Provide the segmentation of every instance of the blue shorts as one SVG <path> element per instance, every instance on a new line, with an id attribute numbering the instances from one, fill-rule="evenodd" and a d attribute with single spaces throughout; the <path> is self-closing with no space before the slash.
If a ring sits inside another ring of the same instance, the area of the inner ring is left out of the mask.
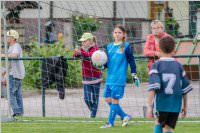
<path id="1" fill-rule="evenodd" d="M 121 99 L 122 98 L 124 94 L 124 90 L 125 86 L 113 85 L 105 85 L 103 96 L 106 98 L 110 97 L 116 99 Z"/>

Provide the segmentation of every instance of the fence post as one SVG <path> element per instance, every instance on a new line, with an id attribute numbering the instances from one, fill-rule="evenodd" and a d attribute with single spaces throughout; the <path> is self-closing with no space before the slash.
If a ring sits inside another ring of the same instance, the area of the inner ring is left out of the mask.
<path id="1" fill-rule="evenodd" d="M 40 47 L 41 43 L 41 19 L 40 14 L 41 16 L 40 9 L 40 1 L 38 1 L 38 44 Z"/>
<path id="2" fill-rule="evenodd" d="M 200 95 L 200 56 L 198 54 L 199 63 L 198 67 L 199 79 L 198 78 L 199 82 L 198 80 L 199 84 L 199 88 L 198 86 L 199 92 L 199 97 Z M 199 98 L 199 102 L 200 104 L 200 100 Z"/>
<path id="3" fill-rule="evenodd" d="M 45 105 L 45 88 L 43 87 L 43 83 L 42 85 L 42 116 L 45 117 L 46 116 Z M 43 60 L 43 58 L 41 61 L 41 65 Z M 41 79 L 42 81 L 42 76 Z"/>
<path id="4" fill-rule="evenodd" d="M 42 115 L 44 118 L 46 113 L 45 108 L 45 90 L 42 86 Z"/>

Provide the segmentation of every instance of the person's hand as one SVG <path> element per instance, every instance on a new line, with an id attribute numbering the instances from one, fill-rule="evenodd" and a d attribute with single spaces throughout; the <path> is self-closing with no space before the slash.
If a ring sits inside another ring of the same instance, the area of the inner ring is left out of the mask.
<path id="1" fill-rule="evenodd" d="M 160 57 L 161 56 L 160 52 L 155 52 L 155 56 Z"/>
<path id="2" fill-rule="evenodd" d="M 139 87 L 140 83 L 140 81 L 136 74 L 134 73 L 133 72 L 132 77 L 133 81 L 136 87 Z"/>
<path id="3" fill-rule="evenodd" d="M 93 65 L 94 67 L 101 70 L 104 70 L 106 68 L 102 65 L 98 65 L 98 66 L 94 64 Z"/>
<path id="4" fill-rule="evenodd" d="M 187 109 L 185 108 L 183 108 L 181 112 L 181 118 L 185 118 L 187 113 Z"/>
<path id="5" fill-rule="evenodd" d="M 4 81 L 1 81 L 2 85 L 6 85 L 6 80 L 2 80 Z"/>
<path id="6" fill-rule="evenodd" d="M 153 117 L 153 110 L 152 106 L 148 106 L 147 109 L 146 116 L 150 121 Z"/>
<path id="7" fill-rule="evenodd" d="M 73 56 L 76 57 L 80 56 L 81 54 L 81 53 L 80 49 L 76 48 L 74 51 Z"/>

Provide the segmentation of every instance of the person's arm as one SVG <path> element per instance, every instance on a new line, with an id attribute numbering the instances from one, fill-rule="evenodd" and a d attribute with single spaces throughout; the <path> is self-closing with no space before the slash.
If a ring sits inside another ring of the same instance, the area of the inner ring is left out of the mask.
<path id="1" fill-rule="evenodd" d="M 186 75 L 186 73 L 182 65 L 180 63 L 180 67 L 182 71 L 182 88 L 183 102 L 183 106 L 181 114 L 181 117 L 184 117 L 182 118 L 186 117 L 187 111 L 187 100 L 188 102 L 187 98 L 188 100 L 187 96 L 188 98 L 187 93 L 188 93 L 193 90 L 193 89 L 192 85 L 191 85 L 189 80 Z"/>
<path id="2" fill-rule="evenodd" d="M 73 53 L 73 57 L 77 57 L 81 56 L 81 52 L 79 48 L 75 48 L 74 52 Z"/>
<path id="3" fill-rule="evenodd" d="M 147 105 L 147 114 L 146 115 L 148 119 L 152 119 L 153 118 L 153 114 L 152 116 L 153 112 L 153 107 L 152 103 L 153 105 L 153 100 L 155 95 L 155 91 L 153 90 L 152 90 L 148 92 Z"/>
<path id="4" fill-rule="evenodd" d="M 90 49 L 92 50 L 86 51 L 81 48 L 80 51 L 81 49 L 81 55 L 84 57 L 91 57 L 94 52 L 99 49 L 97 46 L 95 46 Z"/>
<path id="5" fill-rule="evenodd" d="M 8 55 L 4 54 L 1 54 L 1 58 L 2 57 L 15 58 L 17 58 L 19 57 L 19 54 L 17 53 L 13 53 L 11 54 L 6 54 Z"/>
<path id="6" fill-rule="evenodd" d="M 132 78 L 133 79 L 133 83 L 137 86 L 135 87 L 139 87 L 140 83 L 140 81 L 138 77 L 137 76 L 136 71 L 136 67 L 135 60 L 133 54 L 133 52 L 129 44 L 128 46 L 125 50 L 125 53 L 127 61 L 130 65 Z"/>
<path id="7" fill-rule="evenodd" d="M 150 42 L 155 40 L 152 40 L 151 36 L 147 36 L 146 42 L 144 48 L 144 52 L 143 50 L 144 54 L 144 55 L 149 56 L 155 56 L 156 55 L 156 51 L 151 48 L 151 43 Z"/>
<path id="8" fill-rule="evenodd" d="M 185 118 L 187 114 L 187 106 L 188 102 L 187 104 L 188 100 L 188 97 L 186 93 L 183 97 L 183 106 L 181 114 L 182 119 L 183 118 Z"/>
<path id="9" fill-rule="evenodd" d="M 128 46 L 125 50 L 125 52 L 126 58 L 129 64 L 130 64 L 131 72 L 132 74 L 136 74 L 136 67 L 135 60 L 133 54 L 133 52 L 129 44 Z"/>
<path id="10" fill-rule="evenodd" d="M 16 58 L 18 58 L 20 55 L 21 50 L 22 50 L 19 44 L 15 44 L 13 48 L 12 53 L 5 54 L 1 54 L 1 57 Z"/>
<path id="11" fill-rule="evenodd" d="M 156 90 L 160 90 L 161 84 L 161 80 L 159 74 L 158 64 L 156 63 L 155 62 L 152 66 L 152 67 L 149 73 L 149 79 L 148 92 L 147 107 L 147 117 L 148 119 L 152 119 L 153 117 L 153 100 L 156 94 Z"/>

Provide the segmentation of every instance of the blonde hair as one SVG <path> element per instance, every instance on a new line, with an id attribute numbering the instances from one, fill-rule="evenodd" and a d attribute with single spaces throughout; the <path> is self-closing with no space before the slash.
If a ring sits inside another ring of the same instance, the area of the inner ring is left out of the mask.
<path id="1" fill-rule="evenodd" d="M 151 27 L 154 25 L 160 25 L 163 29 L 164 27 L 163 23 L 159 20 L 153 20 L 151 23 Z"/>

